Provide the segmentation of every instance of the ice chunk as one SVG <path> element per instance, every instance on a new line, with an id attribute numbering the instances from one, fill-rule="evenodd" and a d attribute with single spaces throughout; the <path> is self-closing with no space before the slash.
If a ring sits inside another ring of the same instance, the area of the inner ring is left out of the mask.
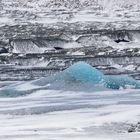
<path id="1" fill-rule="evenodd" d="M 87 82 L 91 82 L 95 84 L 97 84 L 102 83 L 105 79 L 105 77 L 103 73 L 102 73 L 98 70 L 94 68 L 88 64 L 87 64 L 83 62 L 79 62 L 75 64 L 70 67 L 64 71 L 65 74 L 72 78 L 76 81 Z"/>
<path id="2" fill-rule="evenodd" d="M 76 82 L 97 84 L 101 84 L 105 87 L 112 89 L 129 88 L 140 88 L 140 83 L 132 78 L 128 76 L 124 75 L 118 76 L 107 76 L 105 75 L 101 72 L 95 68 L 91 66 L 90 65 L 83 62 L 80 62 L 76 63 L 65 70 L 56 74 L 57 75 L 50 76 L 46 78 L 43 78 L 34 82 L 33 83 L 33 84 L 41 86 L 45 86 L 48 83 L 55 83 L 56 85 L 56 82 L 62 83 L 62 81 L 65 82 L 67 81 L 75 83 L 73 82 Z"/>
<path id="3" fill-rule="evenodd" d="M 140 83 L 132 78 L 128 76 L 107 76 L 95 68 L 94 68 L 88 64 L 87 64 L 83 62 L 79 62 L 77 63 L 76 63 L 65 70 L 56 74 L 33 81 L 27 82 L 20 84 L 14 85 L 0 89 L 0 96 L 9 96 L 13 97 L 18 96 L 30 94 L 36 91 L 37 90 L 43 89 L 47 89 L 49 88 L 57 90 L 59 87 L 59 89 L 72 90 L 77 90 L 77 88 L 83 89 L 83 85 L 85 87 L 89 87 L 85 90 L 89 91 L 89 89 L 92 89 L 96 91 L 96 89 L 94 88 L 89 88 L 98 86 L 99 90 L 104 90 L 107 88 L 111 89 L 130 88 L 140 89 Z"/>
<path id="4" fill-rule="evenodd" d="M 44 78 L 42 78 L 39 80 L 34 81 L 33 84 L 41 86 L 43 86 L 49 83 L 52 83 L 60 81 L 62 82 L 63 81 L 75 82 L 90 83 L 96 84 L 103 83 L 105 79 L 105 78 L 104 74 L 100 72 L 100 71 L 95 68 L 94 68 L 88 64 L 87 64 L 83 62 L 78 62 L 76 63 L 65 70 L 56 74 L 55 75 Z"/>
<path id="5" fill-rule="evenodd" d="M 140 89 L 140 83 L 132 78 L 126 75 L 123 75 L 119 76 L 106 76 L 106 83 L 105 84 L 107 88 L 116 89 L 125 88 L 129 88 Z"/>

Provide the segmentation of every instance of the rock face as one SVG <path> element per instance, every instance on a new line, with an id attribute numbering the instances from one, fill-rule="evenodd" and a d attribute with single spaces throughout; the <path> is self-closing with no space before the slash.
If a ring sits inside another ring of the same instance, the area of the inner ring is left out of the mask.
<path id="1" fill-rule="evenodd" d="M 10 79 L 18 80 L 19 79 L 27 80 L 50 74 L 50 71 L 54 72 L 59 71 L 78 61 L 84 61 L 101 70 L 106 74 L 119 74 L 123 73 L 130 74 L 139 80 L 140 58 L 140 38 L 140 28 L 139 21 L 140 15 L 139 9 L 140 5 L 137 0 L 130 1 L 126 0 L 93 0 L 38 0 L 40 1 L 32 0 L 28 1 L 16 0 L 14 2 L 11 0 L 1 0 L 0 15 L 1 20 L 0 23 L 0 46 L 2 46 L 2 53 L 0 57 L 0 63 L 1 67 L 0 70 L 1 80 L 7 80 L 8 75 L 12 75 Z M 8 51 L 7 55 L 2 54 Z M 4 70 L 7 73 L 3 73 Z M 17 74 L 16 71 L 20 71 Z"/>

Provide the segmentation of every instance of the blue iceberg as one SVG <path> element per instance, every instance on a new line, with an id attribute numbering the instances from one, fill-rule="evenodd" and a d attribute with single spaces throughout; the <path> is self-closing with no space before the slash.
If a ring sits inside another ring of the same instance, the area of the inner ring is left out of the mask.
<path id="1" fill-rule="evenodd" d="M 118 76 L 119 75 L 113 76 L 107 76 L 105 75 L 101 72 L 95 68 L 91 66 L 90 65 L 83 62 L 79 62 L 75 64 L 70 67 L 63 72 L 67 74 L 66 75 L 72 78 L 72 76 L 74 80 L 75 78 L 75 81 L 86 82 L 88 82 L 94 84 L 101 84 L 105 86 L 106 88 L 115 89 L 126 88 L 130 88 L 139 89 L 140 87 L 140 83 L 131 77 L 127 76 L 128 75 L 124 75 Z"/>
<path id="2" fill-rule="evenodd" d="M 54 75 L 48 77 L 42 78 L 33 82 L 33 84 L 40 86 L 44 86 L 49 83 L 53 83 L 65 81 L 66 83 L 66 81 L 73 82 L 91 83 L 96 84 L 102 83 L 105 79 L 105 77 L 103 73 L 102 73 L 98 70 L 94 68 L 88 64 L 87 64 L 83 62 L 80 62 L 76 63 L 65 70 Z"/>
<path id="3" fill-rule="evenodd" d="M 77 62 L 65 70 L 54 75 L 44 78 L 42 78 L 39 80 L 34 81 L 33 84 L 40 86 L 44 86 L 48 83 L 59 83 L 63 81 L 64 82 L 68 81 L 71 82 L 89 83 L 95 85 L 102 85 L 107 88 L 112 89 L 129 88 L 139 89 L 140 87 L 140 83 L 134 79 L 126 75 L 116 76 L 109 76 L 105 75 L 101 72 L 95 68 L 84 62 Z"/>
<path id="4" fill-rule="evenodd" d="M 105 85 L 107 88 L 114 89 L 118 89 L 123 88 L 124 89 L 128 88 L 135 89 L 140 89 L 140 83 L 131 77 L 130 77 L 126 75 L 122 75 L 120 76 L 106 76 Z"/>
<path id="5" fill-rule="evenodd" d="M 12 96 L 12 97 L 24 95 L 33 93 L 34 91 L 42 89 L 50 89 L 48 88 L 56 89 L 56 87 L 59 87 L 59 89 L 63 88 L 68 89 L 68 87 L 72 87 L 73 88 L 72 86 L 78 84 L 80 83 L 80 86 L 76 88 L 82 88 L 83 85 L 90 85 L 91 87 L 97 85 L 101 85 L 97 88 L 101 88 L 101 90 L 106 89 L 114 89 L 127 88 L 140 89 L 140 83 L 132 78 L 128 76 L 124 75 L 118 76 L 109 76 L 105 75 L 101 72 L 95 68 L 84 62 L 78 62 L 76 63 L 65 70 L 57 73 L 53 75 L 29 82 L 27 82 L 20 84 L 13 85 L 3 88 L 0 89 L 0 96 Z"/>

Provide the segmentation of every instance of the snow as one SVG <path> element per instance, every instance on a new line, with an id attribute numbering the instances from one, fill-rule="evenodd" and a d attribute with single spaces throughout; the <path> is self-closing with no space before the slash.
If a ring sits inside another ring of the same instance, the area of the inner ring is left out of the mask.
<path id="1" fill-rule="evenodd" d="M 17 41 L 13 43 L 14 48 L 13 49 L 13 53 L 20 53 L 24 54 L 25 53 L 26 55 L 27 51 L 29 53 L 43 53 L 46 51 L 44 50 L 48 50 L 44 47 L 40 48 L 31 41 L 29 40 L 25 41 Z"/>
<path id="2" fill-rule="evenodd" d="M 136 124 L 139 120 L 140 110 L 140 89 L 129 89 L 111 90 L 104 88 L 99 85 L 93 85 L 86 80 L 92 81 L 93 80 L 99 83 L 102 78 L 103 80 L 105 76 L 99 71 L 93 68 L 89 65 L 82 62 L 80 62 L 73 65 L 64 71 L 57 74 L 48 78 L 42 78 L 38 80 L 29 82 L 19 83 L 14 84 L 0 89 L 11 89 L 10 94 L 15 94 L 17 95 L 12 97 L 8 95 L 0 97 L 0 139 L 5 140 L 35 140 L 33 139 L 40 140 L 55 140 L 53 139 L 62 140 L 68 139 L 71 140 L 75 139 L 78 140 L 90 140 L 94 139 L 101 140 L 121 140 L 125 139 L 132 140 L 138 140 L 140 136 L 140 133 L 135 133 L 129 134 L 128 131 L 132 124 Z M 74 81 L 69 81 L 68 79 L 72 77 L 85 83 L 81 83 Z M 134 80 L 126 77 L 126 84 L 129 80 L 133 81 Z M 49 83 L 55 81 L 53 84 Z"/>
<path id="3" fill-rule="evenodd" d="M 83 52 L 77 51 L 75 52 L 68 52 L 67 55 L 75 55 L 77 56 L 80 55 L 78 56 L 82 55 L 82 56 L 86 54 Z"/>
<path id="4" fill-rule="evenodd" d="M 136 133 L 128 134 L 128 128 L 130 128 L 132 124 L 136 124 L 139 120 L 140 112 L 140 89 L 128 89 L 132 87 L 125 89 L 113 90 L 97 85 L 92 84 L 94 83 L 98 84 L 102 81 L 107 81 L 110 85 L 115 84 L 123 86 L 139 85 L 138 81 L 136 81 L 126 76 L 111 76 L 107 77 L 97 70 L 92 68 L 88 64 L 86 68 L 80 65 L 75 65 L 63 72 L 59 73 L 54 76 L 47 77 L 34 81 L 21 83 L 21 82 L 0 89 L 1 94 L 0 99 L 0 139 L 3 140 L 140 140 L 140 133 Z M 89 22 L 98 26 L 97 30 L 104 29 L 124 29 L 134 30 L 139 29 L 139 19 L 140 21 L 139 10 L 140 4 L 139 0 L 79 0 L 81 1 L 69 0 L 25 0 L 2 0 L 0 3 L 2 7 L 0 18 L 1 17 L 0 26 L 23 24 L 28 22 L 30 24 L 43 24 L 47 26 L 49 24 L 61 22 L 68 24 L 81 23 L 81 28 L 83 28 L 82 24 L 87 25 Z M 119 51 L 130 48 L 140 48 L 139 34 L 135 33 L 132 40 L 126 43 L 115 43 L 113 39 L 108 37 L 100 38 L 99 46 L 102 47 L 110 46 Z M 14 52 L 18 53 L 25 52 L 32 53 L 33 49 L 37 53 L 43 53 L 47 48 L 39 48 L 31 42 L 24 42 L 20 42 L 15 44 Z M 71 43 L 60 44 L 62 48 L 79 48 L 84 47 L 78 43 L 70 42 Z M 122 71 L 125 70 L 132 71 L 136 68 L 130 64 L 125 67 L 115 64 L 114 66 Z M 41 57 L 39 67 L 48 65 L 49 61 L 45 62 Z M 23 15 L 18 14 L 12 15 L 13 10 L 23 11 Z M 77 51 L 71 53 L 71 55 L 83 55 L 83 52 Z M 79 35 L 72 35 L 73 41 L 76 41 L 79 37 Z M 91 83 L 85 84 L 85 82 L 94 81 L 91 85 Z M 59 66 L 66 66 L 63 62 Z M 64 12 L 67 12 L 71 14 L 61 14 Z M 100 51 L 99 55 L 103 55 L 104 53 Z M 35 19 L 31 16 L 35 13 Z M 31 14 L 29 17 L 24 13 Z M 62 10 L 62 12 L 54 10 Z M 54 45 L 58 45 L 58 41 Z M 54 46 L 50 43 L 50 47 Z M 34 66 L 38 66 L 34 62 Z M 78 82 L 80 81 L 85 81 L 82 83 Z M 15 94 L 12 98 L 11 94 Z M 1 82 L 0 85 L 4 86 Z"/>
<path id="5" fill-rule="evenodd" d="M 4 140 L 18 139 L 19 140 L 24 139 L 28 139 L 32 140 L 34 139 L 38 140 L 51 139 L 49 140 L 58 139 L 67 139 L 74 140 L 72 139 L 82 140 L 92 139 L 107 140 L 120 140 L 125 139 L 136 140 L 140 137 L 140 133 L 132 134 L 128 134 L 126 128 L 122 126 L 126 124 L 136 123 L 139 119 L 140 111 L 139 109 L 140 105 L 139 90 L 132 90 L 127 90 L 111 91 L 89 92 L 82 92 L 55 90 L 41 90 L 27 96 L 15 98 L 0 98 L 0 138 Z M 20 113 L 23 114 L 25 115 L 20 115 Z M 132 103 L 135 102 L 135 104 Z"/>
<path id="6" fill-rule="evenodd" d="M 1 18 L 1 22 L 6 21 L 7 24 L 20 23 L 26 23 L 28 22 L 33 23 L 37 23 L 48 24 L 46 23 L 52 24 L 50 23 L 65 22 L 71 23 L 78 22 L 82 22 L 95 21 L 103 23 L 106 22 L 106 23 L 113 22 L 119 22 L 117 21 L 124 22 L 124 21 L 128 22 L 128 27 L 129 25 L 129 21 L 133 22 L 135 26 L 139 27 L 138 23 L 135 24 L 134 21 L 139 21 L 139 6 L 140 8 L 139 0 L 132 0 L 134 1 L 128 0 L 93 0 L 81 0 L 77 1 L 73 0 L 56 0 L 43 0 L 36 1 L 38 0 L 25 1 L 17 0 L 13 2 L 12 0 L 2 0 L 1 2 L 2 8 L 1 12 L 5 12 L 6 10 L 10 10 L 11 12 L 15 10 L 23 12 L 23 18 L 22 18 L 17 17 L 22 15 L 18 14 L 13 17 L 15 18 L 11 18 L 12 14 L 8 13 L 5 14 L 10 18 L 3 17 L 3 13 Z M 26 14 L 26 11 L 30 14 L 36 15 L 36 18 L 28 17 L 27 18 L 25 13 L 24 15 L 24 11 Z M 120 27 L 122 26 L 121 25 L 117 23 L 114 24 L 116 24 Z M 65 12 L 68 14 L 63 14 L 63 12 Z M 14 19 L 19 19 L 17 20 Z"/>

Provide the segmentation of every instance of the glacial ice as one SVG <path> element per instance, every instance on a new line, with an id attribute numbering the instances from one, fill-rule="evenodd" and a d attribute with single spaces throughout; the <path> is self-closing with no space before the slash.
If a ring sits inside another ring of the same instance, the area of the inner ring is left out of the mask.
<path id="1" fill-rule="evenodd" d="M 99 84 L 103 83 L 104 86 L 111 89 L 117 89 L 130 87 L 128 88 L 134 88 L 139 89 L 140 87 L 140 83 L 132 78 L 126 75 L 116 76 L 106 76 L 101 72 L 95 68 L 94 68 L 91 66 L 83 62 L 79 62 L 75 64 L 70 67 L 63 72 L 67 74 L 66 75 L 71 77 L 72 78 L 76 80 L 74 81 L 89 82 L 95 84 Z"/>
<path id="2" fill-rule="evenodd" d="M 75 64 L 70 67 L 64 71 L 65 75 L 69 76 L 70 78 L 75 80 L 76 81 L 87 82 L 91 82 L 95 84 L 98 84 L 104 81 L 105 80 L 105 76 L 98 70 L 87 64 L 83 62 L 79 62 Z"/>
<path id="3" fill-rule="evenodd" d="M 41 78 L 37 80 L 32 81 L 23 83 L 21 84 L 13 85 L 3 88 L 0 89 L 0 96 L 14 96 L 12 97 L 19 96 L 29 94 L 30 94 L 37 90 L 44 89 L 55 89 L 59 87 L 59 89 L 70 89 L 68 88 L 72 86 L 73 90 L 76 89 L 76 86 L 80 86 L 77 88 L 81 88 L 82 90 L 82 86 L 89 85 L 92 87 L 96 86 L 100 86 L 98 88 L 102 90 L 109 89 L 131 88 L 136 89 L 140 89 L 140 83 L 132 78 L 126 75 L 117 76 L 119 75 L 113 76 L 109 75 L 105 75 L 101 72 L 95 68 L 84 62 L 77 62 L 65 70 L 57 73 L 53 75 L 47 77 Z"/>
<path id="4" fill-rule="evenodd" d="M 116 89 L 125 88 L 123 89 L 127 88 L 140 89 L 140 83 L 131 77 L 130 77 L 126 75 L 120 75 L 122 76 L 115 75 L 117 76 L 106 76 L 105 85 L 107 88 Z"/>
<path id="5" fill-rule="evenodd" d="M 56 74 L 57 75 L 50 76 L 46 78 L 42 78 L 39 80 L 34 81 L 36 82 L 32 82 L 36 85 L 41 86 L 45 86 L 47 82 L 48 83 L 54 83 L 59 82 L 59 83 L 63 81 L 75 82 L 86 83 L 94 84 L 98 85 L 98 84 L 102 85 L 107 88 L 113 89 L 128 88 L 128 87 L 131 88 L 139 89 L 140 87 L 140 83 L 134 79 L 126 75 L 117 76 L 119 75 L 113 76 L 111 75 L 107 76 L 105 75 L 101 72 L 95 68 L 84 62 L 78 62 L 76 63 L 65 70 Z"/>
<path id="6" fill-rule="evenodd" d="M 83 62 L 78 62 L 74 64 L 65 70 L 57 73 L 54 75 L 49 76 L 44 78 L 42 78 L 38 80 L 33 81 L 32 84 L 36 85 L 37 86 L 45 86 L 49 84 L 52 84 L 50 85 L 54 86 L 58 85 L 62 87 L 63 85 L 66 86 L 67 86 L 68 83 L 68 86 L 72 85 L 73 83 L 77 84 L 75 83 L 88 84 L 95 84 L 93 85 L 102 84 L 104 80 L 105 82 L 105 77 L 103 73 L 102 73 L 98 70 L 95 68 L 94 68 L 88 64 L 87 64 Z"/>

